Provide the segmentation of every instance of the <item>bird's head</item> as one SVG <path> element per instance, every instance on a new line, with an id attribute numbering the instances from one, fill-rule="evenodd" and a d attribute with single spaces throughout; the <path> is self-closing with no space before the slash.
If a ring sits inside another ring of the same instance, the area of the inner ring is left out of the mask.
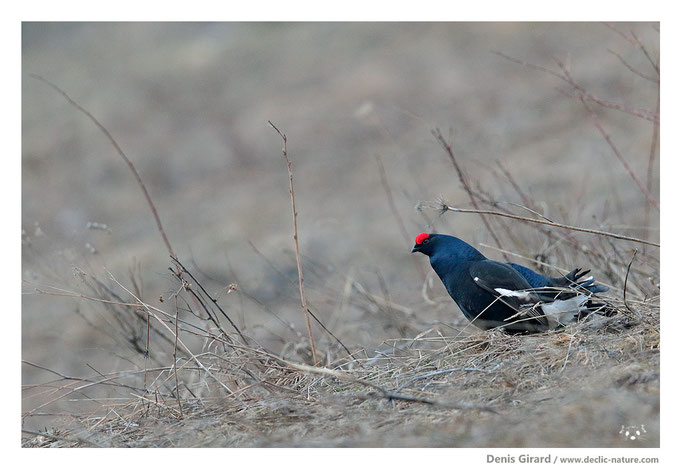
<path id="1" fill-rule="evenodd" d="M 415 244 L 410 252 L 419 252 L 430 257 L 433 262 L 434 255 L 440 257 L 445 256 L 449 258 L 449 262 L 471 260 L 486 259 L 479 251 L 460 239 L 449 235 L 420 233 L 415 239 Z"/>
<path id="2" fill-rule="evenodd" d="M 415 244 L 410 252 L 420 252 L 430 257 L 433 252 L 433 250 L 438 240 L 438 234 L 433 234 L 421 233 L 415 237 Z"/>

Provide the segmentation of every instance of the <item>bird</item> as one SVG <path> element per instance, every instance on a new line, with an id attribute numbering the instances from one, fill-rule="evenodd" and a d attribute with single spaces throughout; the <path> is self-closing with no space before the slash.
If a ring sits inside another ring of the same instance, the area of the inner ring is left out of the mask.
<path id="1" fill-rule="evenodd" d="M 472 246 L 460 239 L 446 234 L 420 233 L 416 237 L 411 253 L 417 252 L 428 256 L 432 267 L 443 283 L 448 293 L 468 320 L 475 326 L 484 330 L 498 327 L 511 334 L 537 333 L 561 328 L 592 313 L 608 316 L 615 314 L 615 310 L 611 305 L 594 300 L 591 296 L 608 290 L 607 286 L 596 284 L 592 276 L 584 278 L 591 271 L 578 268 L 561 277 L 547 277 L 521 265 L 490 260 Z"/>

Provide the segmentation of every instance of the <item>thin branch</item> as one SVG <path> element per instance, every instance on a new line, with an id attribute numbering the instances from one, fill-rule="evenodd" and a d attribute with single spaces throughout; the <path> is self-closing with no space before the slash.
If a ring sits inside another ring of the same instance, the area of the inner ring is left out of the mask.
<path id="1" fill-rule="evenodd" d="M 177 364 L 177 350 L 179 334 L 178 327 L 179 329 L 178 316 L 179 318 L 178 297 L 179 293 L 182 288 L 181 286 L 174 295 L 175 311 L 175 337 L 173 354 L 173 358 L 174 362 L 173 366 L 175 378 L 175 393 L 180 414 L 181 418 L 184 417 L 181 403 L 180 399 L 179 388 L 179 382 Z"/>
<path id="2" fill-rule="evenodd" d="M 177 276 L 181 282 L 185 285 L 185 289 L 194 295 L 194 296 L 202 305 L 213 321 L 220 330 L 224 332 L 217 321 L 210 314 L 208 309 L 194 292 L 181 277 L 183 273 L 188 274 L 192 280 L 218 309 L 228 321 L 234 329 L 240 336 L 245 343 L 248 344 L 248 340 L 242 332 L 213 297 L 207 292 L 203 286 L 184 266 L 177 257 L 171 256 L 172 260 L 179 267 Z"/>
<path id="3" fill-rule="evenodd" d="M 70 395 L 78 392 L 83 394 L 82 390 L 106 383 L 119 378 L 123 374 L 117 374 L 117 375 L 96 381 L 88 381 L 84 384 L 69 390 L 69 391 L 38 406 L 29 411 L 22 413 L 22 417 L 31 416 L 37 411 Z M 210 371 L 203 369 L 205 370 L 214 378 Z M 83 379 L 74 379 L 81 381 L 87 381 Z M 137 374 L 145 371 L 136 371 Z M 61 390 L 67 386 L 58 388 Z M 204 367 L 200 364 L 201 367 Z"/>
<path id="4" fill-rule="evenodd" d="M 35 288 L 35 292 L 39 294 L 63 297 L 69 297 L 80 298 L 116 307 L 123 307 L 132 309 L 132 313 L 141 321 L 145 321 L 145 317 L 143 313 L 136 310 L 142 307 L 141 304 L 125 302 L 118 296 L 110 290 L 101 282 L 93 278 L 97 282 L 100 287 L 104 288 L 107 294 L 118 300 L 112 300 L 93 297 L 82 293 L 69 291 L 52 286 L 46 286 L 52 289 L 56 290 L 60 292 L 47 291 L 40 288 Z M 152 325 L 152 330 L 158 333 L 159 337 L 172 345 L 172 339 L 167 337 L 162 330 Z M 132 338 L 129 342 L 135 351 L 145 354 L 145 350 Z M 118 314 L 112 317 L 115 318 L 120 327 L 126 332 L 126 323 L 118 319 Z M 104 331 L 107 335 L 112 333 Z"/>
<path id="5" fill-rule="evenodd" d="M 616 156 L 629 174 L 632 179 L 646 198 L 648 202 L 660 211 L 660 205 L 643 183 L 638 178 L 620 151 L 612 140 L 610 136 L 603 127 L 597 117 L 595 111 L 586 103 L 586 96 L 581 87 L 577 86 L 573 80 L 568 70 L 562 62 L 556 61 L 564 74 L 566 79 L 569 83 L 573 84 L 575 89 L 579 92 L 579 98 L 590 115 L 593 121 L 594 126 L 599 130 L 603 137 L 609 145 Z"/>
<path id="6" fill-rule="evenodd" d="M 660 207 L 659 203 L 647 189 L 645 185 L 638 178 L 598 119 L 594 111 L 587 102 L 588 99 L 605 107 L 608 102 L 598 99 L 591 95 L 581 86 L 574 81 L 568 70 L 562 62 L 557 60 L 557 64 L 563 73 L 559 73 L 547 68 L 526 62 L 509 56 L 500 52 L 492 51 L 497 55 L 524 66 L 542 71 L 556 77 L 569 84 L 578 95 L 578 97 L 590 115 L 595 126 L 609 145 L 614 153 L 645 197 L 650 204 L 660 211 Z M 659 117 L 636 114 L 641 117 L 657 122 Z M 629 108 L 619 107 L 620 110 L 628 109 L 631 114 L 635 113 Z"/>
<path id="7" fill-rule="evenodd" d="M 498 165 L 502 170 L 504 174 L 521 198 L 525 205 L 520 207 L 529 211 L 549 222 L 554 222 L 550 218 L 530 208 L 532 206 L 537 206 L 534 200 L 524 192 L 521 189 L 511 174 L 503 164 L 502 162 L 498 160 Z M 563 234 L 567 240 L 577 248 L 581 246 L 580 245 L 571 232 L 565 231 Z M 541 226 L 534 227 L 544 234 L 549 237 L 555 236 L 557 235 L 550 230 Z M 533 261 L 537 263 L 537 260 Z"/>
<path id="8" fill-rule="evenodd" d="M 375 157 L 379 170 L 380 180 L 387 197 L 390 209 L 399 227 L 401 233 L 407 242 L 410 242 L 411 238 L 406 229 L 402 218 L 396 206 L 386 173 L 383 163 L 378 153 Z"/>
<path id="9" fill-rule="evenodd" d="M 411 242 L 411 238 L 406 228 L 402 217 L 396 205 L 383 163 L 380 156 L 376 153 L 375 157 L 378 167 L 382 186 L 387 197 L 388 203 L 391 211 L 403 237 L 408 244 Z M 411 258 L 415 267 L 420 273 L 423 278 L 427 275 L 422 263 L 419 263 L 416 258 Z"/>
<path id="10" fill-rule="evenodd" d="M 660 70 L 658 62 L 652 58 L 649 52 L 640 40 L 638 36 L 631 30 L 630 32 L 636 44 L 640 49 L 648 60 L 652 66 L 656 74 L 660 76 Z"/>
<path id="11" fill-rule="evenodd" d="M 449 211 L 463 213 L 471 213 L 492 215 L 509 218 L 522 221 L 546 225 L 576 231 L 594 234 L 653 246 L 660 248 L 660 244 L 646 240 L 619 234 L 612 233 L 598 230 L 585 228 L 559 223 L 519 216 L 501 212 L 485 210 L 463 209 L 450 206 L 446 204 L 431 204 L 425 203 L 420 205 L 422 207 L 430 207 L 445 212 Z"/>
<path id="12" fill-rule="evenodd" d="M 528 207 L 521 204 L 508 201 L 501 201 L 496 204 L 508 204 L 525 210 L 549 222 L 553 222 L 554 221 L 544 215 Z"/>
<path id="13" fill-rule="evenodd" d="M 633 46 L 639 47 L 639 48 L 653 67 L 656 74 L 660 76 L 660 68 L 658 62 L 651 57 L 648 51 L 633 30 L 630 30 L 630 35 L 628 35 L 616 28 L 613 24 L 604 22 L 604 25 L 615 32 Z M 627 65 L 624 60 L 620 60 L 632 71 L 638 75 L 643 76 L 643 78 L 649 78 L 640 74 Z M 660 30 L 654 25 L 652 25 L 653 29 L 660 34 Z M 652 79 L 658 83 L 659 79 Z"/>
<path id="14" fill-rule="evenodd" d="M 450 159 L 457 173 L 461 183 L 468 195 L 473 206 L 478 210 L 479 208 L 478 204 L 475 199 L 471 188 L 465 176 L 455 158 L 454 153 L 450 145 L 443 136 L 440 130 L 436 128 L 437 129 L 432 130 L 432 134 L 446 152 Z M 481 211 L 481 218 L 491 236 L 499 248 L 503 247 L 495 232 Z M 506 261 L 510 261 L 504 254 L 504 256 Z"/>
<path id="15" fill-rule="evenodd" d="M 648 202 L 658 210 L 660 211 L 660 205 L 643 183 L 641 182 L 623 156 L 613 142 L 610 136 L 603 127 L 592 110 L 588 108 L 589 111 L 593 118 L 593 125 L 597 128 L 611 148 L 614 153 L 626 170 L 632 179 L 644 195 Z M 585 104 L 584 100 L 580 100 Z"/>
<path id="16" fill-rule="evenodd" d="M 628 265 L 625 277 L 623 291 L 623 301 L 625 306 L 632 314 L 636 315 L 636 314 L 629 305 L 626 298 L 627 286 L 630 270 L 633 262 L 637 253 L 637 249 L 635 249 L 631 260 Z"/>
<path id="17" fill-rule="evenodd" d="M 657 151 L 660 132 L 660 124 L 654 122 L 653 126 L 648 165 L 647 172 L 647 188 L 650 193 L 653 188 L 653 176 L 654 164 L 656 156 L 656 149 Z M 645 205 L 645 225 L 647 228 L 649 224 L 649 205 Z M 660 88 L 657 98 L 657 113 L 659 112 L 660 108 Z M 649 232 L 648 228 L 644 231 L 644 237 L 648 239 Z"/>
<path id="18" fill-rule="evenodd" d="M 314 313 L 309 306 L 315 308 L 311 303 L 307 302 L 308 311 L 313 318 L 323 330 L 329 334 L 351 357 L 356 360 L 357 364 L 364 368 L 361 362 L 357 360 L 346 345 L 327 328 L 324 324 Z M 270 259 L 265 256 L 249 239 L 248 242 L 256 254 L 264 260 L 269 267 L 285 281 L 295 285 L 296 281 L 290 279 L 275 266 Z M 252 296 L 247 294 L 248 297 L 274 316 L 288 328 L 291 329 L 290 325 L 285 322 L 274 312 Z"/>
<path id="19" fill-rule="evenodd" d="M 546 67 L 524 61 L 524 60 L 513 57 L 503 53 L 499 51 L 490 51 L 494 54 L 518 64 L 528 68 L 534 69 L 548 74 L 556 77 L 564 81 L 566 81 L 565 77 L 564 77 L 559 73 Z"/>
<path id="20" fill-rule="evenodd" d="M 315 319 L 322 329 L 326 332 L 347 352 L 349 356 L 353 358 L 360 367 L 364 369 L 365 367 L 353 354 L 340 339 L 329 330 L 318 318 L 312 311 L 309 307 L 308 310 L 309 314 Z"/>
<path id="21" fill-rule="evenodd" d="M 158 230 L 171 256 L 175 256 L 168 238 L 164 230 L 156 208 L 142 179 L 136 168 L 132 162 L 123 151 L 117 142 L 105 126 L 100 123 L 92 114 L 73 99 L 63 90 L 53 83 L 41 76 L 36 74 L 29 74 L 31 77 L 43 82 L 48 85 L 64 97 L 68 102 L 92 121 L 108 139 L 118 153 L 128 166 L 133 174 L 144 195 L 151 210 L 157 225 Z"/>
<path id="22" fill-rule="evenodd" d="M 545 67 L 533 64 L 527 62 L 507 55 L 497 51 L 492 51 L 492 53 L 525 67 L 541 71 L 556 77 L 567 83 L 577 92 L 589 100 L 606 108 L 613 109 L 654 122 L 660 122 L 660 118 L 658 114 L 647 110 L 634 108 L 620 103 L 603 99 L 591 94 L 583 87 L 575 82 L 570 75 L 564 75 Z"/>
<path id="23" fill-rule="evenodd" d="M 138 298 L 129 290 L 120 283 L 112 274 L 108 272 L 109 277 L 132 297 L 149 313 L 165 328 L 173 335 L 175 336 L 173 331 L 154 311 L 155 309 L 150 305 Z M 199 361 L 197 356 L 176 336 L 177 343 L 190 355 L 190 360 L 192 360 L 203 370 L 229 393 L 233 395 L 232 390 L 226 385 L 215 377 L 211 371 Z"/>
<path id="24" fill-rule="evenodd" d="M 95 383 L 95 381 L 90 378 L 84 378 L 66 375 L 54 370 L 31 362 L 23 359 L 21 362 L 36 368 L 50 372 L 60 377 L 61 379 L 70 381 L 90 383 Z M 124 388 L 140 392 L 144 392 L 145 388 L 142 388 L 116 382 L 108 383 L 102 383 L 101 381 L 97 381 L 97 385 L 108 385 L 108 386 Z M 113 381 L 117 378 L 115 377 L 108 378 L 101 373 L 97 372 L 100 377 Z"/>
<path id="25" fill-rule="evenodd" d="M 286 163 L 289 179 L 290 195 L 292 210 L 294 233 L 295 249 L 299 283 L 299 290 L 302 310 L 305 316 L 310 340 L 313 362 L 316 366 L 318 363 L 316 348 L 310 320 L 310 314 L 307 305 L 304 289 L 304 283 L 300 253 L 299 248 L 297 222 L 297 213 L 295 203 L 295 197 L 293 179 L 292 163 L 288 156 L 287 149 L 287 140 L 286 135 L 279 130 L 271 121 L 268 121 L 269 125 L 279 134 L 283 141 L 282 153 Z"/>
<path id="26" fill-rule="evenodd" d="M 523 202 L 527 208 L 533 205 L 529 196 L 523 191 L 514 178 L 511 173 L 503 163 L 500 159 L 496 161 L 498 167 L 499 167 L 514 189 L 521 198 Z"/>
<path id="27" fill-rule="evenodd" d="M 615 27 L 612 23 L 604 22 L 602 24 L 610 29 L 620 36 L 626 41 L 632 45 L 636 45 L 636 42 L 630 37 Z"/>
<path id="28" fill-rule="evenodd" d="M 610 49 L 608 49 L 608 53 L 609 52 L 617 57 L 624 66 L 633 73 L 641 77 L 642 78 L 657 84 L 661 81 L 657 78 L 651 77 L 639 71 L 629 64 L 621 55 Z"/>
<path id="29" fill-rule="evenodd" d="M 618 102 L 611 101 L 597 97 L 586 92 L 582 94 L 591 101 L 603 107 L 610 109 L 614 109 L 649 121 L 655 123 L 660 123 L 660 117 L 658 113 L 655 113 L 645 109 L 633 108 Z"/>

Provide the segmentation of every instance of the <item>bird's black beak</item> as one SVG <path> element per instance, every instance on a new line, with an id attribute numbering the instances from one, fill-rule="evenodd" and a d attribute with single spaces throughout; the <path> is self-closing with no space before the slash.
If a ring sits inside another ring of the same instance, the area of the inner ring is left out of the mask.
<path id="1" fill-rule="evenodd" d="M 411 253 L 417 252 L 421 250 L 419 250 L 419 245 L 413 245 L 415 246 L 411 249 Z"/>

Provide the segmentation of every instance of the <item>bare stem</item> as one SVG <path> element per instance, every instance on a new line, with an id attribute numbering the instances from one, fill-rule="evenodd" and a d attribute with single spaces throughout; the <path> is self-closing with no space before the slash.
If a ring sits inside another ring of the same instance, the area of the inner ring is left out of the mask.
<path id="1" fill-rule="evenodd" d="M 132 162 L 123 151 L 106 127 L 99 122 L 92 114 L 73 99 L 62 89 L 42 76 L 34 74 L 30 74 L 30 76 L 40 81 L 44 82 L 64 97 L 68 102 L 92 121 L 108 139 L 121 157 L 129 167 L 142 191 L 153 214 L 158 230 L 161 235 L 170 255 L 174 257 L 174 253 L 168 238 L 164 230 L 159 216 L 146 187 L 141 178 L 136 168 Z"/>
<path id="2" fill-rule="evenodd" d="M 297 213 L 295 203 L 295 196 L 293 178 L 292 164 L 287 152 L 287 136 L 279 130 L 271 121 L 268 121 L 269 125 L 279 134 L 283 141 L 282 153 L 286 163 L 289 178 L 290 196 L 291 201 L 293 222 L 296 260 L 298 273 L 299 285 L 299 290 L 301 302 L 301 306 L 305 316 L 311 345 L 311 350 L 314 364 L 317 365 L 318 363 L 316 348 L 310 320 L 310 315 L 304 291 L 304 283 L 300 253 L 299 248 L 297 222 Z"/>
<path id="3" fill-rule="evenodd" d="M 469 196 L 471 202 L 475 209 L 480 210 L 467 179 L 456 160 L 452 148 L 443 136 L 439 129 L 433 129 L 432 133 L 449 157 L 458 175 L 460 182 Z M 479 211 L 482 220 L 488 231 L 498 247 L 502 249 L 502 245 L 495 232 L 490 225 L 489 221 L 484 216 L 485 211 Z M 506 261 L 510 261 L 504 253 L 503 255 Z"/>
<path id="4" fill-rule="evenodd" d="M 387 198 L 390 209 L 398 225 L 400 231 L 406 242 L 410 244 L 411 238 L 405 226 L 404 222 L 396 205 L 383 163 L 380 156 L 377 153 L 375 156 L 379 171 L 381 183 Z M 423 264 L 418 262 L 417 258 L 412 258 L 415 266 L 424 278 L 426 276 L 426 272 L 423 267 Z"/>
<path id="5" fill-rule="evenodd" d="M 660 125 L 657 123 L 653 123 L 653 127 L 647 172 L 647 190 L 651 193 L 653 186 L 653 175 L 654 165 L 658 144 L 660 129 Z M 648 227 L 649 223 L 649 205 L 645 205 L 645 226 Z M 657 99 L 657 113 L 660 109 L 660 90 Z M 644 237 L 648 239 L 649 232 L 648 228 L 645 229 Z"/>
<path id="6" fill-rule="evenodd" d="M 625 277 L 623 291 L 623 302 L 625 306 L 631 313 L 636 314 L 628 304 L 626 297 L 627 290 L 627 286 L 630 270 L 633 262 L 638 251 L 635 249 L 631 260 L 628 265 Z"/>
<path id="7" fill-rule="evenodd" d="M 545 67 L 530 63 L 507 55 L 500 52 L 494 51 L 493 53 L 511 61 L 526 67 L 541 71 L 556 77 L 567 83 L 577 95 L 592 119 L 593 125 L 597 128 L 616 156 L 645 197 L 648 203 L 660 211 L 660 204 L 643 183 L 638 178 L 624 157 L 598 119 L 596 114 L 593 109 L 588 105 L 589 100 L 602 106 L 621 110 L 625 111 L 656 123 L 660 120 L 658 114 L 647 113 L 610 102 L 597 98 L 592 95 L 583 87 L 577 83 L 575 81 L 563 63 L 557 60 L 557 63 L 562 73 L 560 73 Z"/>
<path id="8" fill-rule="evenodd" d="M 449 211 L 463 213 L 471 213 L 492 215 L 509 218 L 522 221 L 546 225 L 576 231 L 594 234 L 643 244 L 658 247 L 660 248 L 660 244 L 646 240 L 619 234 L 592 229 L 585 228 L 559 223 L 546 221 L 544 220 L 525 217 L 515 215 L 501 212 L 487 210 L 467 209 L 456 208 L 445 204 L 439 204 L 436 208 L 444 212 Z"/>
<path id="9" fill-rule="evenodd" d="M 386 194 L 390 209 L 398 225 L 400 231 L 405 240 L 409 243 L 411 239 L 406 229 L 402 218 L 396 206 L 383 163 L 378 153 L 375 157 L 378 166 L 381 183 Z"/>
<path id="10" fill-rule="evenodd" d="M 577 85 L 570 74 L 568 70 L 562 62 L 557 62 L 562 71 L 567 82 L 572 85 L 574 89 L 578 92 L 579 98 L 592 119 L 594 126 L 598 129 L 602 136 L 609 145 L 616 156 L 645 197 L 650 204 L 660 211 L 660 206 L 658 202 L 647 188 L 639 179 L 611 138 L 599 121 L 596 114 L 589 105 L 586 100 L 588 98 L 583 88 Z"/>
<path id="11" fill-rule="evenodd" d="M 211 310 L 208 305 L 204 302 L 196 291 L 192 289 L 189 283 L 183 278 L 183 274 L 187 274 L 209 300 L 223 315 L 234 329 L 241 337 L 245 344 L 249 343 L 248 339 L 237 326 L 235 322 L 230 318 L 222 307 L 218 304 L 217 300 L 213 298 L 191 272 L 187 270 L 177 257 L 172 257 L 173 262 L 177 265 L 177 271 L 172 271 L 173 273 L 181 283 L 186 291 L 190 293 L 193 297 L 202 307 L 217 328 L 227 336 L 227 334 L 213 314 L 211 314 Z"/>
<path id="12" fill-rule="evenodd" d="M 177 350 L 179 333 L 178 330 L 179 325 L 178 322 L 179 310 L 177 297 L 180 291 L 179 289 L 174 295 L 175 309 L 175 331 L 174 338 L 175 336 L 173 355 L 173 359 L 174 361 L 173 366 L 175 378 L 175 393 L 180 414 L 181 417 L 185 417 L 183 415 L 182 403 L 181 405 L 179 390 L 179 382 L 177 366 Z"/>
<path id="13" fill-rule="evenodd" d="M 517 58 L 512 57 L 498 51 L 492 51 L 492 53 L 523 66 L 533 69 L 555 76 L 565 82 L 587 99 L 606 108 L 618 110 L 627 114 L 633 115 L 653 122 L 660 122 L 660 117 L 658 113 L 654 113 L 648 110 L 635 108 L 624 104 L 600 98 L 589 93 L 586 89 L 575 82 L 570 76 L 566 76 L 559 73 L 546 67 L 530 63 Z"/>

